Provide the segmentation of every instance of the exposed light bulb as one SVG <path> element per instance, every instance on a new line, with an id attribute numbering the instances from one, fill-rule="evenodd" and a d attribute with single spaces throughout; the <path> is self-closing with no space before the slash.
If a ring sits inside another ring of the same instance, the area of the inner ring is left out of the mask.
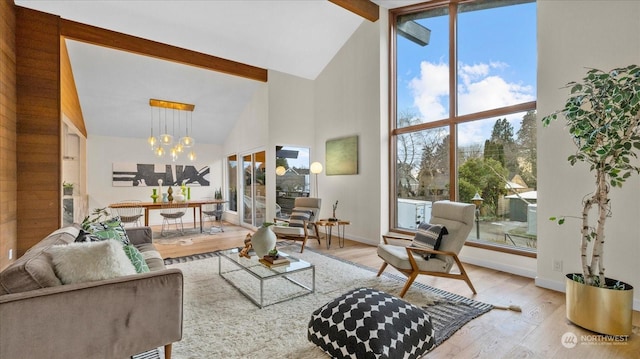
<path id="1" fill-rule="evenodd" d="M 186 136 L 180 139 L 181 144 L 185 147 L 187 148 L 193 146 L 195 141 L 192 137 Z"/>
<path id="2" fill-rule="evenodd" d="M 190 151 L 188 155 L 189 160 L 191 161 L 195 161 L 196 159 L 196 155 L 194 151 Z"/>
<path id="3" fill-rule="evenodd" d="M 155 146 L 157 142 L 157 140 L 155 136 L 151 136 L 148 138 L 148 142 L 152 149 L 156 147 Z"/>
<path id="4" fill-rule="evenodd" d="M 165 151 L 163 147 L 161 146 L 159 146 L 155 151 L 155 152 L 158 157 L 162 157 L 164 155 Z"/>
<path id="5" fill-rule="evenodd" d="M 160 140 L 163 145 L 171 145 L 173 142 L 173 136 L 169 134 L 165 133 L 160 136 Z"/>

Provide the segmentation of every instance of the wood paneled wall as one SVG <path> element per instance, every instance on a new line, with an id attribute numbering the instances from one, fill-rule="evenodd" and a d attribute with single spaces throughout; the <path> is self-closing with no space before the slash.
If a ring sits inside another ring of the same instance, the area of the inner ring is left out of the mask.
<path id="1" fill-rule="evenodd" d="M 17 213 L 18 255 L 22 255 L 28 249 L 61 225 L 61 143 L 60 48 L 59 17 L 57 16 L 16 6 L 16 67 L 17 113 Z"/>
<path id="2" fill-rule="evenodd" d="M 0 271 L 17 258 L 17 216 L 16 201 L 17 179 L 16 156 L 16 105 L 17 101 L 16 90 L 16 61 L 15 28 L 16 19 L 13 1 L 0 1 Z M 9 259 L 9 250 L 11 250 L 13 259 Z"/>

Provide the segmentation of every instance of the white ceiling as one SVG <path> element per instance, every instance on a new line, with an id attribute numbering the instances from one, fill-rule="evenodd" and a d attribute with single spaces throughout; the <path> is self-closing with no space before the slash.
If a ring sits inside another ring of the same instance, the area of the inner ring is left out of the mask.
<path id="1" fill-rule="evenodd" d="M 94 1 L 62 0 L 15 0 L 15 4 L 57 15 L 63 18 L 200 52 L 271 70 L 282 72 L 309 79 L 315 79 L 362 22 L 366 20 L 326 0 L 226 0 L 204 1 L 98 0 Z M 148 100 L 154 98 L 194 104 L 193 126 L 197 143 L 221 144 L 232 128 L 238 116 L 261 82 L 77 42 L 66 40 L 88 135 L 145 138 L 149 135 L 151 116 Z M 420 2 L 408 0 L 373 0 L 386 9 Z"/>

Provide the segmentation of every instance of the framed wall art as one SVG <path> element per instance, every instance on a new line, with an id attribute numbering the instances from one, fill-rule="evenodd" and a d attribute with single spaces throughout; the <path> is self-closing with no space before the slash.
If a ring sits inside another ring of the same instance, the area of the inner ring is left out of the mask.
<path id="1" fill-rule="evenodd" d="M 326 155 L 325 159 L 326 171 L 326 175 L 351 175 L 358 174 L 358 136 L 350 136 L 328 140 L 326 142 Z"/>
<path id="2" fill-rule="evenodd" d="M 195 186 L 210 186 L 209 175 L 210 170 L 208 166 L 165 164 L 147 164 L 125 163 L 113 163 L 112 182 L 112 187 L 128 187 L 147 186 L 152 187 L 158 185 L 158 180 L 162 178 L 164 186 L 172 186 L 181 185 L 184 181 L 186 185 Z"/>

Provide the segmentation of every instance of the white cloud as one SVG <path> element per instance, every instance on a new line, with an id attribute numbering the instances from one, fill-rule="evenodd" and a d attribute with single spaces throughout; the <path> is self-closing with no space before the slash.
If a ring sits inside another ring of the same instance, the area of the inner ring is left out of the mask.
<path id="1" fill-rule="evenodd" d="M 459 74 L 458 95 L 458 114 L 463 115 L 535 100 L 534 87 L 508 82 L 497 73 L 510 67 L 505 62 L 494 61 L 489 63 L 468 64 L 460 63 L 458 69 Z M 420 75 L 410 80 L 408 87 L 411 91 L 414 103 L 420 112 L 423 121 L 427 122 L 444 118 L 448 116 L 448 107 L 449 93 L 448 89 L 449 75 L 448 64 L 441 62 L 436 64 L 424 60 L 420 66 Z M 494 121 L 484 121 L 474 124 L 467 124 L 465 134 L 459 138 L 459 144 L 472 143 L 484 143 L 484 139 L 488 138 Z M 511 123 L 515 122 L 521 115 L 508 117 Z"/>
<path id="2" fill-rule="evenodd" d="M 410 80 L 408 86 L 411 91 L 414 98 L 414 103 L 420 112 L 424 121 L 427 122 L 445 118 L 448 114 L 448 88 L 449 84 L 448 65 L 445 63 L 434 64 L 424 61 L 420 64 L 420 76 Z"/>

